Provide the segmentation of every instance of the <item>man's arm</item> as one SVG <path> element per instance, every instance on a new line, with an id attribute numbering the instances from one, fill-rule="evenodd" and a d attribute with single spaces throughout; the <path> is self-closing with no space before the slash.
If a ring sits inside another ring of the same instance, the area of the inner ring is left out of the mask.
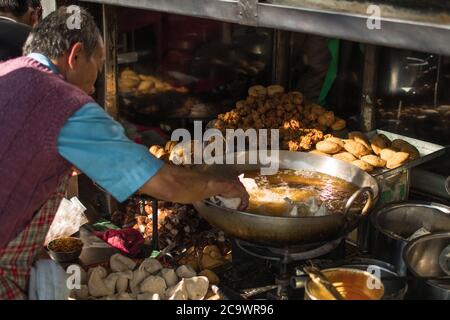
<path id="1" fill-rule="evenodd" d="M 228 180 L 217 178 L 180 167 L 167 165 L 150 154 L 146 147 L 138 145 L 126 137 L 122 126 L 114 120 L 102 109 L 96 104 L 91 103 L 83 107 L 73 115 L 69 119 L 61 130 L 58 141 L 58 148 L 61 155 L 115 197 L 121 203 L 138 190 L 159 199 L 173 202 L 190 203 L 216 195 L 222 195 L 229 198 L 238 197 L 242 199 L 242 205 L 246 206 L 248 202 L 248 195 L 244 188 L 237 178 Z"/>
<path id="2" fill-rule="evenodd" d="M 170 165 L 164 165 L 157 174 L 147 181 L 140 190 L 141 193 L 147 194 L 159 199 L 180 203 L 191 203 L 218 195 L 228 198 L 241 198 L 240 210 L 246 208 L 248 204 L 249 196 L 244 187 L 237 178 L 233 179 L 225 179 L 209 175 L 181 167 Z"/>

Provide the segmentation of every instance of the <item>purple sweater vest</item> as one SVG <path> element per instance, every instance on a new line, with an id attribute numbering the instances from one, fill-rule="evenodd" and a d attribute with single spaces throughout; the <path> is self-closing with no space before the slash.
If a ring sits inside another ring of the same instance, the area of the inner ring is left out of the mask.
<path id="1" fill-rule="evenodd" d="M 55 190 L 60 179 L 63 175 L 68 174 L 71 166 L 58 152 L 57 141 L 60 130 L 71 115 L 88 102 L 93 102 L 92 98 L 76 87 L 66 82 L 61 76 L 54 74 L 47 68 L 31 58 L 21 57 L 0 64 L 0 248 L 4 248 L 9 242 L 17 236 L 32 219 L 35 212 L 42 206 Z"/>

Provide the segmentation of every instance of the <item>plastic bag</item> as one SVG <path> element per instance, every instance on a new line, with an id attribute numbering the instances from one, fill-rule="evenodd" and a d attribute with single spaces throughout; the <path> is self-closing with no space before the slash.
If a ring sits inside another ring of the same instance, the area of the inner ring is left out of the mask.
<path id="1" fill-rule="evenodd" d="M 80 227 L 88 222 L 88 220 L 84 213 L 86 209 L 80 201 L 75 196 L 70 200 L 63 198 L 60 204 L 54 219 L 46 236 L 45 242 L 44 244 L 46 245 L 53 240 L 61 237 L 70 236 L 79 231 Z"/>

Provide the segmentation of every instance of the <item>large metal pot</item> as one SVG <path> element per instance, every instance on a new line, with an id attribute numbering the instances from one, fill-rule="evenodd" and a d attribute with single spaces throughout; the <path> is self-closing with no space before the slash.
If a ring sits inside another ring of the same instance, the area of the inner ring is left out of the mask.
<path id="1" fill-rule="evenodd" d="M 279 151 L 279 169 L 305 170 L 323 173 L 340 178 L 352 183 L 361 188 L 348 201 L 345 214 L 338 214 L 316 217 L 283 217 L 267 216 L 229 209 L 215 204 L 208 200 L 194 203 L 195 207 L 203 218 L 231 236 L 242 240 L 265 246 L 276 247 L 283 247 L 301 245 L 319 244 L 337 239 L 355 229 L 361 217 L 368 213 L 373 204 L 377 200 L 379 191 L 377 182 L 374 178 L 357 167 L 342 161 L 337 160 L 330 157 L 325 157 L 307 153 L 283 151 Z M 237 175 L 243 172 L 260 168 L 261 164 L 254 165 L 243 164 L 239 165 L 214 165 L 203 168 L 208 172 L 225 175 Z M 366 193 L 368 200 L 364 209 L 358 211 L 351 209 L 353 201 L 362 193 Z M 237 159 L 248 159 L 248 152 L 235 154 Z"/>
<path id="2" fill-rule="evenodd" d="M 403 251 L 409 241 L 407 239 L 423 226 L 432 233 L 446 231 L 450 231 L 450 208 L 444 205 L 436 203 L 420 202 L 408 202 L 389 205 L 380 210 L 371 214 L 371 224 L 374 229 L 371 239 L 371 250 L 375 258 L 385 261 L 395 266 L 399 274 L 403 276 L 406 275 L 407 269 L 403 259 Z"/>
<path id="3" fill-rule="evenodd" d="M 410 288 L 410 298 L 415 299 L 440 300 L 450 300 L 450 280 L 428 280 L 425 278 L 436 277 L 444 277 L 448 276 L 442 264 L 442 255 L 449 252 L 450 246 L 450 232 L 445 233 L 439 233 L 422 236 L 412 241 L 405 247 L 403 256 L 408 270 L 415 278 L 411 281 Z"/>

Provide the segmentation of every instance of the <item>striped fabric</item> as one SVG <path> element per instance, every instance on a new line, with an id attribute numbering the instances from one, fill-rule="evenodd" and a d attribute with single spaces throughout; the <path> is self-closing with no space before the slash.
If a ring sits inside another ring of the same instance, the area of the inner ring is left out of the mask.
<path id="1" fill-rule="evenodd" d="M 22 300 L 27 299 L 28 284 L 31 268 L 36 255 L 42 247 L 47 233 L 58 209 L 60 203 L 65 194 L 66 189 L 69 178 L 69 175 L 65 175 L 60 181 L 58 188 L 41 208 L 27 227 L 14 239 L 8 243 L 7 247 L 0 249 L 0 300 L 14 300 L 12 299 Z"/>

